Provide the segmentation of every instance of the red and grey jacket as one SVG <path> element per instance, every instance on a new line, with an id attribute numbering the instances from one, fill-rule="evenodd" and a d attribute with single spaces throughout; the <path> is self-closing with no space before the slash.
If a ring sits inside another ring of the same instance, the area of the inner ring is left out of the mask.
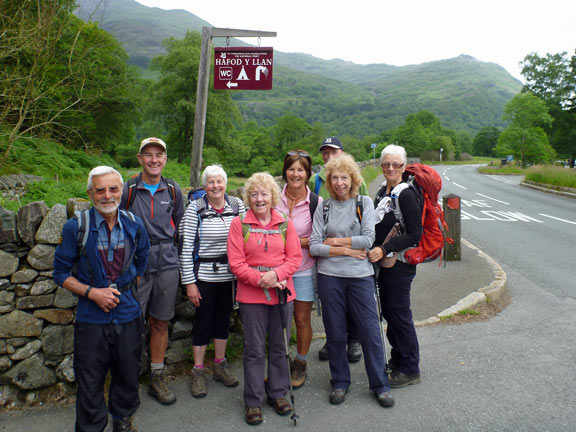
<path id="1" fill-rule="evenodd" d="M 121 208 L 129 210 L 142 219 L 150 239 L 151 247 L 148 262 L 147 272 L 154 273 L 160 271 L 179 267 L 177 240 L 178 228 L 184 213 L 184 202 L 181 189 L 179 185 L 162 177 L 158 188 L 153 197 L 143 183 L 141 173 L 135 179 L 135 184 L 131 189 L 129 182 L 125 182 L 121 202 Z M 130 200 L 132 204 L 128 205 L 129 194 L 133 194 Z"/>

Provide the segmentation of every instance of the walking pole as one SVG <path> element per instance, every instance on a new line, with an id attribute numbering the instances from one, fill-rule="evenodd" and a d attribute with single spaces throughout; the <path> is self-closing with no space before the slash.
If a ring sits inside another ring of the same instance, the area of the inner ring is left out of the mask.
<path id="1" fill-rule="evenodd" d="M 385 340 L 384 325 L 384 320 L 381 308 L 379 290 L 378 282 L 377 282 L 379 270 L 375 264 L 375 271 L 374 275 L 375 289 L 374 294 L 377 306 L 378 316 L 379 320 L 380 334 L 382 342 L 384 356 L 385 366 L 385 370 L 388 375 L 392 372 L 389 366 L 387 359 Z"/>
<path id="2" fill-rule="evenodd" d="M 297 421 L 300 417 L 296 414 L 294 393 L 290 375 L 290 363 L 288 345 L 288 341 L 286 332 L 287 328 L 284 313 L 286 303 L 289 292 L 288 287 L 283 290 L 276 288 L 276 292 L 278 297 L 280 309 L 281 322 L 282 326 L 284 340 L 285 354 L 287 365 L 289 386 L 290 394 L 290 398 L 292 406 L 292 414 L 290 418 L 294 423 L 294 426 L 297 426 Z"/>

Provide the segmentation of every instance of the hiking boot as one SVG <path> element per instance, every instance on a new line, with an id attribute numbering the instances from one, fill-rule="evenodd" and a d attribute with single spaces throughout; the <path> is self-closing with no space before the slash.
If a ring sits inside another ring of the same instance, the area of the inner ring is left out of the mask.
<path id="1" fill-rule="evenodd" d="M 349 363 L 354 363 L 358 362 L 361 358 L 362 356 L 362 352 L 361 345 L 359 341 L 350 341 L 348 344 L 347 352 L 347 356 Z"/>
<path id="2" fill-rule="evenodd" d="M 401 388 L 410 385 L 421 383 L 420 374 L 411 375 L 407 375 L 401 372 L 397 371 L 393 371 L 390 375 L 389 379 L 389 383 L 392 388 Z"/>
<path id="3" fill-rule="evenodd" d="M 291 363 L 291 381 L 293 389 L 297 389 L 303 386 L 305 383 L 307 375 L 307 362 L 298 359 L 294 359 Z"/>
<path id="4" fill-rule="evenodd" d="M 375 396 L 381 406 L 384 407 L 388 408 L 393 406 L 395 402 L 393 397 L 390 392 L 384 392 L 380 393 L 375 393 Z"/>
<path id="5" fill-rule="evenodd" d="M 283 397 L 275 399 L 268 397 L 267 399 L 267 403 L 271 406 L 273 406 L 277 414 L 281 416 L 285 416 L 291 413 L 292 413 L 292 408 L 290 404 L 287 399 Z"/>
<path id="6" fill-rule="evenodd" d="M 346 393 L 348 393 L 348 389 L 336 388 L 331 391 L 329 398 L 329 402 L 334 405 L 340 404 L 344 402 L 346 397 Z"/>
<path id="7" fill-rule="evenodd" d="M 261 408 L 259 407 L 254 407 L 246 406 L 245 409 L 245 420 L 248 425 L 257 425 L 261 424 L 263 420 Z"/>
<path id="8" fill-rule="evenodd" d="M 114 419 L 113 422 L 113 432 L 137 432 L 137 431 L 136 427 L 132 424 L 132 417 L 125 417 L 127 418 L 118 419 Z"/>
<path id="9" fill-rule="evenodd" d="M 160 403 L 164 405 L 168 405 L 172 404 L 177 401 L 174 392 L 168 387 L 164 375 L 164 369 L 152 371 L 150 375 L 150 380 L 148 392 L 152 396 Z"/>
<path id="10" fill-rule="evenodd" d="M 224 360 L 220 363 L 214 363 L 214 367 L 213 378 L 216 381 L 222 382 L 225 386 L 230 387 L 234 387 L 240 384 L 238 380 L 231 371 L 227 360 Z"/>
<path id="11" fill-rule="evenodd" d="M 319 360 L 324 361 L 328 360 L 327 346 L 327 342 L 326 341 L 323 347 L 322 347 L 318 353 L 319 357 Z"/>
<path id="12" fill-rule="evenodd" d="M 192 372 L 191 393 L 194 398 L 202 398 L 206 396 L 207 392 L 205 376 L 205 372 L 203 368 L 193 368 Z"/>

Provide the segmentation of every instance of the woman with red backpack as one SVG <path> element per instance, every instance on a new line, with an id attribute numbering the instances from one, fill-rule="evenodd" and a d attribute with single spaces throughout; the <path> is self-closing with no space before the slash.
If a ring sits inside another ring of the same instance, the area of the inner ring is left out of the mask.
<path id="1" fill-rule="evenodd" d="M 397 210 L 382 211 L 383 219 L 375 226 L 376 236 L 373 249 L 369 251 L 368 258 L 373 263 L 384 263 L 383 258 L 392 258 L 392 263 L 380 266 L 378 277 L 378 285 L 383 316 L 387 323 L 387 337 L 391 347 L 391 358 L 388 366 L 392 371 L 389 378 L 390 386 L 394 388 L 420 383 L 419 356 L 419 345 L 413 321 L 410 300 L 411 284 L 416 273 L 416 266 L 399 259 L 394 262 L 393 258 L 400 252 L 418 245 L 422 236 L 422 209 L 417 191 L 403 182 L 403 174 L 406 169 L 407 157 L 405 148 L 395 145 L 389 145 L 381 152 L 381 166 L 386 181 L 374 202 L 378 212 L 385 202 L 393 207 L 399 205 Z M 390 231 L 398 228 L 398 234 L 393 236 L 387 241 Z M 401 213 L 403 219 L 401 229 L 396 216 Z"/>

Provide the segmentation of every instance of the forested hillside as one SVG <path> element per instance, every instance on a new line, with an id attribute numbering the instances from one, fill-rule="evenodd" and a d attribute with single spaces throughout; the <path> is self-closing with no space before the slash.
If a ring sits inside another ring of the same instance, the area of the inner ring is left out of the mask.
<path id="1" fill-rule="evenodd" d="M 504 105 L 521 89 L 521 83 L 496 64 L 481 62 L 464 55 L 451 59 L 400 67 L 383 64 L 361 65 L 336 59 L 327 61 L 306 54 L 275 52 L 274 90 L 267 92 L 231 92 L 244 119 L 253 120 L 264 126 L 271 126 L 279 116 L 291 113 L 311 123 L 321 122 L 330 133 L 359 137 L 379 133 L 402 124 L 407 114 L 427 110 L 438 116 L 445 127 L 474 134 L 484 126 L 503 126 L 502 115 Z M 98 20 L 103 28 L 116 36 L 126 49 L 132 63 L 146 68 L 150 59 L 162 52 L 162 40 L 169 36 L 180 38 L 189 30 L 201 31 L 201 27 L 209 24 L 195 15 L 183 10 L 165 10 L 143 6 L 133 0 L 102 1 L 98 0 L 80 0 L 77 13 L 81 18 Z M 100 4 L 99 10 L 92 11 L 94 4 Z M 265 40 L 266 44 L 273 45 L 273 40 Z M 243 43 L 234 40 L 235 45 Z"/>

